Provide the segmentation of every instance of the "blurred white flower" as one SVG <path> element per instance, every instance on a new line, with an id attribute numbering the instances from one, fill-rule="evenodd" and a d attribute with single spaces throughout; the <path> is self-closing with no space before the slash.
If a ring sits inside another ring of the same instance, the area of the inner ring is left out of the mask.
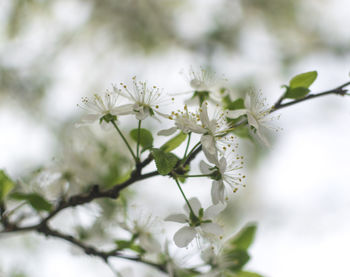
<path id="1" fill-rule="evenodd" d="M 132 87 L 130 90 L 124 83 L 120 83 L 123 89 L 119 89 L 116 87 L 114 87 L 114 91 L 118 94 L 126 98 L 133 103 L 125 105 L 127 112 L 126 114 L 134 114 L 138 120 L 143 120 L 149 116 L 154 117 L 156 114 L 166 118 L 170 115 L 160 112 L 160 111 L 169 100 L 164 94 L 162 90 L 155 86 L 149 88 L 145 82 L 137 81 L 135 76 L 134 78 L 133 76 Z"/>
<path id="2" fill-rule="evenodd" d="M 200 236 L 206 239 L 213 240 L 213 238 L 219 238 L 223 234 L 223 230 L 221 226 L 213 222 L 214 217 L 216 217 L 225 207 L 225 205 L 219 205 L 211 206 L 204 210 L 203 209 L 198 199 L 194 197 L 194 198 L 189 199 L 189 203 L 192 209 L 194 214 L 193 215 L 188 206 L 186 204 L 184 207 L 186 214 L 173 214 L 169 216 L 164 220 L 171 221 L 179 223 L 183 223 L 187 225 L 177 231 L 174 236 L 174 241 L 177 246 L 181 248 L 186 247 L 196 236 Z"/>
<path id="3" fill-rule="evenodd" d="M 188 73 L 183 73 L 186 79 L 191 87 L 194 91 L 192 98 L 186 101 L 189 105 L 195 99 L 198 104 L 198 99 L 200 105 L 207 100 L 214 102 L 216 104 L 221 102 L 222 97 L 226 96 L 229 90 L 225 87 L 227 80 L 222 77 L 218 77 L 214 72 L 208 69 L 200 68 L 199 70 L 195 70 L 191 67 Z"/>
<path id="4" fill-rule="evenodd" d="M 225 273 L 230 273 L 232 272 L 231 267 L 235 267 L 237 261 L 227 254 L 224 254 L 223 248 L 221 248 L 217 251 L 215 251 L 215 247 L 210 246 L 201 253 L 201 258 L 206 264 L 210 264 L 212 268 L 211 269 L 210 271 L 203 274 L 200 276 L 207 277 L 219 277 L 226 276 Z"/>
<path id="5" fill-rule="evenodd" d="M 82 99 L 82 105 L 77 105 L 89 113 L 82 117 L 81 123 L 76 124 L 77 127 L 85 125 L 94 123 L 94 122 L 99 120 L 103 127 L 107 127 L 107 121 L 102 119 L 109 115 L 115 117 L 114 120 L 116 120 L 116 117 L 118 115 L 126 114 L 128 110 L 128 106 L 116 106 L 118 98 L 118 95 L 115 93 L 107 90 L 103 95 L 94 94 L 92 98 L 84 97 Z"/>
<path id="6" fill-rule="evenodd" d="M 279 130 L 270 124 L 270 123 L 274 118 L 270 115 L 271 107 L 267 107 L 266 102 L 266 98 L 263 98 L 261 93 L 253 92 L 253 91 L 247 93 L 245 97 L 244 103 L 245 105 L 245 109 L 232 110 L 227 112 L 227 117 L 232 118 L 236 118 L 243 115 L 247 115 L 248 123 L 251 126 L 255 128 L 257 136 L 260 138 L 265 145 L 269 145 L 268 141 L 263 133 L 264 129 L 268 129 Z"/>
<path id="7" fill-rule="evenodd" d="M 145 250 L 147 254 L 152 254 L 161 252 L 161 246 L 159 242 L 155 239 L 154 234 L 156 232 L 156 228 L 158 220 L 154 217 L 148 212 L 141 208 L 133 205 L 127 210 L 127 219 L 123 218 L 119 219 L 119 225 L 124 229 L 132 233 L 136 240 L 138 240 L 140 246 Z"/>
<path id="8" fill-rule="evenodd" d="M 214 205 L 218 204 L 219 202 L 224 203 L 227 198 L 227 187 L 230 187 L 235 193 L 238 186 L 242 185 L 242 182 L 245 177 L 239 170 L 242 169 L 243 161 L 242 162 L 243 157 L 238 155 L 234 157 L 231 151 L 231 154 L 226 155 L 219 160 L 214 167 L 208 164 L 203 161 L 200 162 L 200 169 L 203 174 L 213 174 L 213 181 L 212 185 L 211 192 L 212 201 Z"/>

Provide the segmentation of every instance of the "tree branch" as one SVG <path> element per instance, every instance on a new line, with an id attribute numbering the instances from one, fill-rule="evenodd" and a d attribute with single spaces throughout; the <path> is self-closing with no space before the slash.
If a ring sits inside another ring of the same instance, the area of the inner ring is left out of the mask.
<path id="1" fill-rule="evenodd" d="M 284 108 L 301 102 L 315 98 L 324 96 L 332 94 L 344 96 L 350 94 L 347 94 L 348 90 L 343 88 L 349 85 L 350 85 L 350 82 L 347 82 L 336 88 L 316 94 L 310 94 L 303 98 L 288 102 L 284 104 L 282 104 L 283 100 L 285 99 L 283 94 L 277 101 L 272 108 L 270 113 L 271 113 L 282 108 Z"/>

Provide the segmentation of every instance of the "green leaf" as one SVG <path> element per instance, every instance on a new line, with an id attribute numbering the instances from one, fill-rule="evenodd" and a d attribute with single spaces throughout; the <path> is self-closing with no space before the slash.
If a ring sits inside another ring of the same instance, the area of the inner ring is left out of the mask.
<path id="1" fill-rule="evenodd" d="M 140 144 L 143 148 L 144 149 L 148 149 L 152 147 L 153 145 L 153 137 L 150 131 L 146 129 L 142 128 L 140 128 Z M 137 142 L 138 138 L 138 129 L 134 129 L 130 131 L 130 135 L 132 139 L 136 142 Z"/>
<path id="2" fill-rule="evenodd" d="M 309 88 L 311 85 L 316 79 L 318 74 L 317 75 L 317 71 L 312 71 L 308 72 L 297 75 L 291 79 L 289 84 L 290 88 L 298 88 L 300 87 Z"/>
<path id="3" fill-rule="evenodd" d="M 285 98 L 289 98 L 296 99 L 302 98 L 307 95 L 310 91 L 311 90 L 305 87 L 297 87 L 295 88 L 287 88 L 287 90 L 284 96 Z"/>
<path id="4" fill-rule="evenodd" d="M 13 199 L 18 200 L 23 200 L 29 203 L 35 210 L 40 211 L 51 211 L 53 205 L 40 195 L 35 193 L 31 193 L 27 194 L 18 192 L 17 193 L 13 193 L 9 196 Z"/>
<path id="5" fill-rule="evenodd" d="M 14 187 L 15 185 L 14 183 L 7 175 L 3 170 L 0 170 L 0 202 L 4 200 L 9 193 Z"/>
<path id="6" fill-rule="evenodd" d="M 167 153 L 160 149 L 153 149 L 152 152 L 156 165 L 158 172 L 162 175 L 166 175 L 170 173 L 177 163 L 178 162 L 178 158 L 173 154 L 171 153 Z"/>
<path id="7" fill-rule="evenodd" d="M 245 109 L 244 100 L 241 98 L 234 100 L 236 101 L 231 101 L 230 97 L 229 96 L 225 96 L 224 99 L 225 108 L 229 110 Z"/>
<path id="8" fill-rule="evenodd" d="M 234 127 L 233 133 L 237 136 L 243 138 L 251 138 L 251 136 L 249 130 L 247 126 L 241 125 L 243 126 L 239 126 L 235 128 Z"/>
<path id="9" fill-rule="evenodd" d="M 135 244 L 131 239 L 130 241 L 124 240 L 116 240 L 115 242 L 117 245 L 119 250 L 129 249 L 134 251 L 140 254 L 144 254 L 145 252 L 145 250 L 141 247 L 140 246 Z"/>
<path id="10" fill-rule="evenodd" d="M 246 250 L 238 249 L 234 249 L 236 250 L 226 251 L 225 252 L 225 260 L 226 258 L 229 262 L 230 260 L 230 264 L 227 268 L 232 271 L 238 271 L 242 269 L 245 264 L 249 261 L 250 257 Z"/>
<path id="11" fill-rule="evenodd" d="M 131 241 L 123 240 L 115 240 L 115 242 L 117 245 L 119 250 L 124 250 L 122 249 L 129 248 L 132 244 L 132 242 Z"/>
<path id="12" fill-rule="evenodd" d="M 236 277 L 264 277 L 261 275 L 256 273 L 245 271 L 241 271 L 237 273 Z"/>
<path id="13" fill-rule="evenodd" d="M 169 152 L 175 149 L 182 144 L 185 140 L 187 136 L 188 135 L 182 132 L 180 133 L 166 142 L 164 145 L 162 145 L 160 149 L 165 152 Z"/>
<path id="14" fill-rule="evenodd" d="M 256 227 L 257 228 L 255 224 L 250 224 L 245 227 L 236 235 L 230 241 L 230 245 L 234 247 L 234 249 L 236 249 L 247 250 L 252 243 L 253 242 L 256 231 Z"/>

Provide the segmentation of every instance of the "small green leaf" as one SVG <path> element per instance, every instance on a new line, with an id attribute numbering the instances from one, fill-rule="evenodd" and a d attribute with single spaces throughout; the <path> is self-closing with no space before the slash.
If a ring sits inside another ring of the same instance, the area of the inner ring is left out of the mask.
<path id="1" fill-rule="evenodd" d="M 119 250 L 129 249 L 134 251 L 140 254 L 144 254 L 145 252 L 145 250 L 141 247 L 138 245 L 137 245 L 131 241 L 123 240 L 116 240 L 115 242 L 117 245 Z"/>
<path id="2" fill-rule="evenodd" d="M 251 136 L 249 130 L 247 126 L 241 125 L 243 126 L 239 126 L 235 128 L 234 127 L 233 133 L 237 136 L 243 138 L 251 138 Z"/>
<path id="3" fill-rule="evenodd" d="M 166 175 L 170 173 L 177 163 L 178 161 L 178 159 L 174 154 L 170 153 L 165 153 L 163 150 L 159 149 L 153 149 L 152 152 L 156 165 L 158 172 L 162 175 Z"/>
<path id="4" fill-rule="evenodd" d="M 318 74 L 317 75 L 317 71 L 312 71 L 308 72 L 297 75 L 291 79 L 289 84 L 290 88 L 298 88 L 300 87 L 309 88 L 311 85 L 316 79 Z"/>
<path id="5" fill-rule="evenodd" d="M 160 149 L 165 152 L 169 152 L 175 149 L 182 144 L 185 140 L 187 136 L 187 134 L 182 132 L 180 133 L 166 142 L 166 143 L 162 145 Z"/>
<path id="6" fill-rule="evenodd" d="M 229 270 L 234 271 L 238 271 L 242 269 L 245 264 L 249 261 L 250 257 L 247 251 L 241 249 L 237 249 L 235 250 L 225 251 L 225 258 L 230 261 L 230 265 L 228 267 Z"/>
<path id="7" fill-rule="evenodd" d="M 224 98 L 225 108 L 229 110 L 245 109 L 244 100 L 241 98 L 234 100 L 236 101 L 231 101 L 230 97 L 229 96 L 225 96 Z"/>
<path id="8" fill-rule="evenodd" d="M 252 243 L 253 242 L 256 231 L 256 227 L 257 228 L 255 224 L 250 224 L 245 227 L 237 234 L 230 240 L 230 245 L 234 247 L 234 249 L 236 249 L 247 250 Z"/>
<path id="9" fill-rule="evenodd" d="M 116 245 L 117 243 L 118 249 L 118 250 L 122 250 L 128 248 L 132 245 L 132 242 L 131 241 L 123 240 L 115 240 Z"/>
<path id="10" fill-rule="evenodd" d="M 26 193 L 15 192 L 17 193 L 13 193 L 9 196 L 13 199 L 18 200 L 23 200 L 29 203 L 35 210 L 40 211 L 51 211 L 53 205 L 40 195 L 35 193 L 24 194 Z"/>
<path id="11" fill-rule="evenodd" d="M 193 99 L 197 97 L 198 97 L 200 102 L 200 106 L 202 105 L 205 100 L 209 99 L 209 91 L 195 91 L 192 97 L 191 98 Z"/>
<path id="12" fill-rule="evenodd" d="M 140 254 L 143 254 L 147 252 L 140 246 L 135 244 L 134 244 L 133 244 L 128 248 Z"/>
<path id="13" fill-rule="evenodd" d="M 237 273 L 236 277 L 264 277 L 261 275 L 256 273 L 245 271 L 241 271 Z"/>
<path id="14" fill-rule="evenodd" d="M 305 87 L 297 87 L 295 88 L 288 88 L 285 95 L 284 96 L 285 98 L 289 98 L 296 99 L 302 98 L 307 95 L 310 91 L 311 90 Z"/>
<path id="15" fill-rule="evenodd" d="M 14 183 L 7 175 L 3 170 L 0 170 L 0 202 L 4 200 L 9 193 L 14 187 L 15 185 Z"/>
<path id="16" fill-rule="evenodd" d="M 143 148 L 144 149 L 148 149 L 152 147 L 153 145 L 153 137 L 150 131 L 146 129 L 142 128 L 140 130 L 140 144 Z M 136 142 L 137 142 L 138 138 L 138 129 L 134 129 L 130 131 L 130 135 L 132 139 Z"/>

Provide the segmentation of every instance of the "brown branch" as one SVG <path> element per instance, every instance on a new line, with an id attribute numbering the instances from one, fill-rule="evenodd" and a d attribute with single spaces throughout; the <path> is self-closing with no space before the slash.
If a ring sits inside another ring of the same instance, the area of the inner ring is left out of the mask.
<path id="1" fill-rule="evenodd" d="M 108 263 L 108 259 L 113 257 L 125 259 L 133 261 L 142 263 L 153 267 L 161 271 L 167 273 L 166 268 L 164 264 L 159 264 L 144 260 L 139 256 L 128 256 L 122 253 L 120 250 L 116 249 L 109 251 L 101 251 L 95 248 L 94 246 L 88 245 L 70 235 L 64 234 L 58 231 L 51 228 L 46 224 L 41 224 L 36 230 L 37 232 L 46 236 L 47 237 L 52 237 L 59 238 L 68 242 L 76 246 L 84 251 L 84 253 L 101 258 L 105 263 Z"/>
<path id="2" fill-rule="evenodd" d="M 332 94 L 344 96 L 350 94 L 347 94 L 348 90 L 343 88 L 349 85 L 350 85 L 350 82 L 347 82 L 334 89 L 315 94 L 310 94 L 303 98 L 288 102 L 284 104 L 282 104 L 283 100 L 286 99 L 283 94 L 280 98 L 279 98 L 277 102 L 275 103 L 270 112 L 271 113 L 282 108 L 284 108 L 301 102 L 315 98 L 324 96 Z"/>

